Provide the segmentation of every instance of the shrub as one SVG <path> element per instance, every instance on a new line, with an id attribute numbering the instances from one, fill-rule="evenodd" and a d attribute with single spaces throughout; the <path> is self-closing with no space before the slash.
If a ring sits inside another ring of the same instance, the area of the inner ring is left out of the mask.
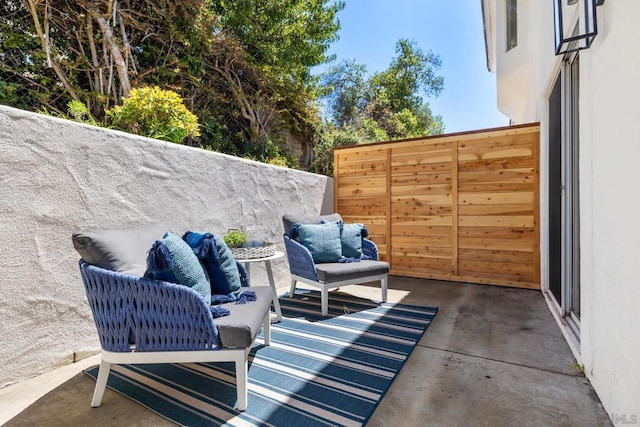
<path id="1" fill-rule="evenodd" d="M 268 160 L 267 164 L 284 167 L 288 167 L 288 161 L 286 157 L 278 156 L 280 157 L 274 157 Z"/>
<path id="2" fill-rule="evenodd" d="M 329 176 L 333 176 L 333 151 L 335 147 L 349 146 L 359 144 L 359 138 L 356 132 L 353 128 L 348 127 L 343 130 L 338 129 L 327 123 L 323 123 L 318 129 L 319 138 L 314 147 L 314 155 L 312 163 L 309 169 L 312 172 Z"/>
<path id="3" fill-rule="evenodd" d="M 179 94 L 155 86 L 132 89 L 128 97 L 124 99 L 123 105 L 114 107 L 107 112 L 112 121 L 114 126 L 126 131 L 149 137 L 165 140 L 176 143 L 181 143 L 187 136 L 199 136 L 199 127 L 197 117 L 187 109 Z"/>
<path id="4" fill-rule="evenodd" d="M 68 117 L 74 120 L 79 122 L 93 125 L 97 125 L 97 123 L 88 110 L 85 104 L 77 100 L 72 100 L 67 103 L 68 113 Z"/>

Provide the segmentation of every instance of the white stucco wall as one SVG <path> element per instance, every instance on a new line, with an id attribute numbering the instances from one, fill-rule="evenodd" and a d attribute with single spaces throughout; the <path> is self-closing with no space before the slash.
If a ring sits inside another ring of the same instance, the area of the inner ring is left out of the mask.
<path id="1" fill-rule="evenodd" d="M 640 35 L 635 25 L 640 12 L 640 3 L 629 1 L 607 1 L 598 8 L 598 35 L 591 48 L 580 53 L 580 151 L 581 327 L 578 357 L 584 365 L 586 374 L 615 424 L 640 423 L 640 365 L 638 357 L 640 335 L 635 308 L 640 306 L 640 201 L 637 188 L 640 176 L 637 160 L 640 156 L 640 129 L 636 124 L 640 91 Z M 544 3 L 521 1 L 518 6 L 528 24 L 519 28 L 519 46 L 524 50 L 513 55 L 497 48 L 498 107 L 516 123 L 541 121 L 541 223 L 543 231 L 547 228 L 548 95 L 559 71 L 562 58 L 554 55 L 552 1 Z M 547 269 L 547 239 L 544 231 L 541 236 L 543 287 L 548 286 Z M 497 38 L 504 30 L 504 14 L 499 16 L 505 0 L 495 0 L 498 8 Z M 518 74 L 522 83 L 519 87 L 513 83 Z M 520 40 L 527 40 L 526 44 L 520 45 Z"/>
<path id="2" fill-rule="evenodd" d="M 506 47 L 506 0 L 491 0 L 491 10 L 495 10 L 496 65 L 497 85 L 497 105 L 499 110 L 511 120 L 513 124 L 523 124 L 541 121 L 540 112 L 544 105 L 544 99 L 540 97 L 546 90 L 548 76 L 556 63 L 555 56 L 548 54 L 554 43 L 552 2 L 519 1 L 517 6 L 518 45 L 507 52 Z"/>
<path id="3" fill-rule="evenodd" d="M 154 221 L 166 223 L 174 232 L 181 234 L 188 229 L 208 231 L 221 235 L 229 228 L 261 225 L 268 228 L 270 239 L 283 249 L 281 216 L 287 212 L 318 213 L 331 210 L 333 195 L 324 196 L 333 185 L 328 177 L 263 164 L 207 151 L 89 126 L 0 106 L 0 232 L 2 247 L 0 258 L 0 387 L 13 383 L 99 351 L 99 344 L 84 292 L 77 264 L 79 257 L 72 246 L 71 235 L 74 230 L 85 228 L 125 228 Z M 289 281 L 288 267 L 284 260 L 273 263 L 277 284 L 286 285 Z M 267 283 L 263 265 L 252 267 L 252 283 Z"/>
<path id="4" fill-rule="evenodd" d="M 529 29 L 532 24 L 531 19 L 531 10 L 535 7 L 528 1 L 519 1 L 517 5 L 517 45 L 508 51 L 506 49 L 507 44 L 506 33 L 506 0 L 496 0 L 495 5 L 496 20 L 495 43 L 497 61 L 496 65 L 497 81 L 497 105 L 499 110 L 510 118 L 513 123 L 521 124 L 535 121 L 535 102 L 531 103 L 531 91 L 535 89 L 532 84 L 536 75 L 536 65 L 528 60 L 534 50 L 529 37 Z"/>
<path id="5" fill-rule="evenodd" d="M 637 30 L 637 18 L 640 14 L 640 3 L 635 1 L 606 1 L 598 10 L 599 33 L 591 48 L 581 55 L 580 126 L 581 263 L 582 289 L 581 355 L 587 375 L 615 423 L 621 425 L 633 415 L 640 424 L 640 334 L 637 312 L 640 302 L 640 191 L 637 186 L 640 181 L 640 129 L 638 125 L 640 90 L 640 34 Z"/>

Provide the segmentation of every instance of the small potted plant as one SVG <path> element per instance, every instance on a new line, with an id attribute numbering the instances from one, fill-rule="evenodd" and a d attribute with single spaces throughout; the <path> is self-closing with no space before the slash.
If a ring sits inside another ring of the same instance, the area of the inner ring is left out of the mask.
<path id="1" fill-rule="evenodd" d="M 231 229 L 223 236 L 223 240 L 229 248 L 241 248 L 246 242 L 248 238 L 247 234 L 241 230 L 235 229 Z"/>
<path id="2" fill-rule="evenodd" d="M 275 254 L 275 245 L 271 243 L 267 243 L 262 240 L 253 240 L 249 241 L 249 234 L 237 229 L 229 229 L 227 233 L 223 236 L 223 240 L 230 249 L 234 257 L 241 260 L 261 258 L 272 256 Z"/>

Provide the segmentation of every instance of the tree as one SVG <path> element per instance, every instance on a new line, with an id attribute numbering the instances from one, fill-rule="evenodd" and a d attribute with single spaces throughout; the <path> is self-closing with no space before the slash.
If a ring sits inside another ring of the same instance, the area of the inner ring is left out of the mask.
<path id="1" fill-rule="evenodd" d="M 318 140 L 314 147 L 314 155 L 313 160 L 310 166 L 310 171 L 315 173 L 322 174 L 329 176 L 333 176 L 333 151 L 335 147 L 349 146 L 358 144 L 359 138 L 353 128 L 348 127 L 339 129 L 332 123 L 326 122 L 318 127 L 318 132 L 317 136 Z"/>
<path id="2" fill-rule="evenodd" d="M 284 127 L 293 133 L 305 137 L 316 128 L 318 113 L 313 105 L 317 91 L 317 79 L 311 75 L 311 68 L 327 61 L 326 53 L 331 43 L 336 40 L 339 27 L 336 14 L 345 7 L 343 1 L 329 2 L 325 0 L 213 0 L 213 9 L 220 17 L 220 34 L 239 45 L 239 49 L 233 49 L 236 54 L 242 52 L 243 58 L 220 70 L 238 104 L 242 105 L 241 116 L 246 122 L 244 133 L 253 142 L 272 136 L 270 130 Z M 253 72 L 247 72 L 246 63 L 251 66 Z M 258 77 L 257 81 L 250 82 L 251 77 Z"/>
<path id="3" fill-rule="evenodd" d="M 27 0 L 21 2 L 9 0 L 0 7 L 0 27 L 9 30 L 0 47 L 0 56 L 9 61 L 10 66 L 0 66 L 0 80 L 9 79 L 26 93 L 36 109 L 44 107 L 61 114 L 69 98 L 85 102 L 96 117 L 103 118 L 105 109 L 122 102 L 122 98 L 128 96 L 139 70 L 136 64 L 136 55 L 145 41 L 164 33 L 165 22 L 198 9 L 205 0 Z"/>
<path id="4" fill-rule="evenodd" d="M 325 97 L 332 119 L 337 126 L 342 128 L 355 125 L 355 122 L 363 111 L 366 105 L 366 89 L 367 85 L 366 78 L 367 71 L 365 66 L 361 64 L 357 64 L 353 61 L 345 61 L 331 68 L 323 77 L 323 84 L 327 94 Z"/>
<path id="5" fill-rule="evenodd" d="M 436 70 L 440 68 L 441 62 L 439 56 L 434 54 L 430 51 L 425 53 L 419 48 L 415 42 L 405 39 L 401 39 L 397 42 L 395 51 L 397 56 L 393 58 L 388 69 L 374 75 L 370 81 L 370 85 L 373 90 L 373 98 L 384 96 L 388 99 L 392 111 L 397 112 L 407 109 L 411 110 L 419 108 L 423 103 L 422 94 L 429 96 L 438 96 L 443 88 L 444 80 L 442 76 L 436 75 Z"/>
<path id="6" fill-rule="evenodd" d="M 176 92 L 186 101 L 188 109 L 198 115 L 203 131 L 200 139 L 187 141 L 191 144 L 220 148 L 233 154 L 263 157 L 288 143 L 301 144 L 309 151 L 304 158 L 310 162 L 311 142 L 320 118 L 316 103 L 318 82 L 309 70 L 327 60 L 326 50 L 337 37 L 338 26 L 337 13 L 345 6 L 342 1 L 313 0 L 0 0 L 0 102 L 25 108 L 63 114 L 70 99 L 78 100 L 86 105 L 97 120 L 107 124 L 105 111 L 121 104 L 132 88 L 157 85 Z"/>
<path id="7" fill-rule="evenodd" d="M 428 104 L 422 97 L 438 96 L 443 89 L 444 79 L 436 73 L 441 64 L 440 58 L 430 51 L 426 53 L 421 50 L 414 41 L 400 39 L 396 45 L 396 55 L 386 70 L 368 76 L 365 65 L 357 64 L 353 61 L 344 61 L 329 69 L 322 77 L 323 97 L 326 103 L 328 119 L 318 130 L 312 166 L 312 171 L 333 175 L 333 147 L 364 142 L 371 142 L 402 138 L 439 134 L 444 131 L 444 124 L 441 116 L 434 116 Z"/>
<path id="8" fill-rule="evenodd" d="M 431 52 L 425 53 L 412 41 L 401 39 L 396 43 L 396 55 L 386 70 L 367 77 L 366 68 L 352 61 L 342 62 L 328 71 L 323 78 L 323 83 L 326 93 L 325 97 L 331 119 L 338 129 L 349 127 L 355 128 L 362 141 L 374 141 L 386 139 L 393 139 L 442 133 L 444 127 L 441 116 L 434 116 L 422 96 L 438 96 L 444 85 L 443 77 L 435 74 L 441 63 L 440 58 Z"/>

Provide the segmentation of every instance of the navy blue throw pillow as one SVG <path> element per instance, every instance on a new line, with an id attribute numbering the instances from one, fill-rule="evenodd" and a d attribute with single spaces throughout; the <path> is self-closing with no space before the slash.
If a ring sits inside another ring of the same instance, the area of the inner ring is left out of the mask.
<path id="1" fill-rule="evenodd" d="M 205 300 L 209 303 L 211 299 L 211 290 L 208 276 L 204 268 L 189 246 L 181 239 L 177 236 L 171 233 L 166 233 L 162 239 L 156 241 L 148 252 L 147 261 L 147 270 L 144 277 L 180 284 L 192 288 L 202 295 Z"/>
<path id="2" fill-rule="evenodd" d="M 241 287 L 241 283 L 240 274 L 235 260 L 231 251 L 222 239 L 210 233 L 203 233 L 191 231 L 187 231 L 183 237 L 184 241 L 190 246 L 197 257 L 203 264 L 209 276 L 211 284 L 211 293 L 214 295 L 228 295 L 232 293 L 237 296 Z"/>

